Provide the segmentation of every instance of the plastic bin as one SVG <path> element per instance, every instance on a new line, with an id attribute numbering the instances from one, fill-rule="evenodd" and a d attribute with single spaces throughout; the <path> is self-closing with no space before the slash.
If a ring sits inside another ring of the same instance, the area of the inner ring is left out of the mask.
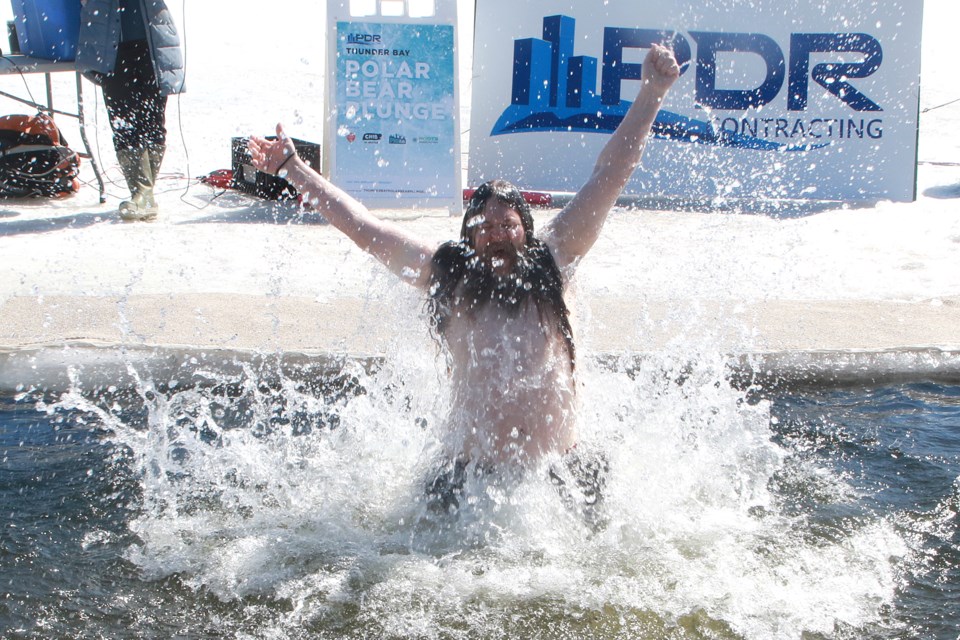
<path id="1" fill-rule="evenodd" d="M 61 61 L 75 61 L 80 23 L 80 0 L 12 0 L 12 6 L 16 21 L 17 33 L 21 52 L 25 55 L 48 60 Z"/>

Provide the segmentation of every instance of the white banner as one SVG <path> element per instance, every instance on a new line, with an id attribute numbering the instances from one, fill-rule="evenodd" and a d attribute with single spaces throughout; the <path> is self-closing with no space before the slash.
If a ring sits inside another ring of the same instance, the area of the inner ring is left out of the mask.
<path id="1" fill-rule="evenodd" d="M 660 111 L 642 166 L 628 185 L 627 193 L 679 197 L 806 198 L 832 200 L 915 199 L 922 0 L 863 0 L 837 4 L 799 0 L 636 1 L 477 0 L 469 178 L 472 185 L 500 176 L 530 190 L 576 191 L 592 170 L 598 152 L 638 93 L 641 62 L 652 42 L 671 45 L 681 65 L 681 75 Z"/>
<path id="2" fill-rule="evenodd" d="M 332 120 L 327 127 L 327 148 L 331 179 L 368 206 L 397 208 L 429 206 L 459 210 L 462 202 L 459 163 L 459 109 L 456 56 L 455 5 L 448 15 L 433 15 L 422 18 L 371 16 L 341 18 L 348 13 L 338 0 L 332 2 L 329 20 L 335 27 L 328 70 Z"/>

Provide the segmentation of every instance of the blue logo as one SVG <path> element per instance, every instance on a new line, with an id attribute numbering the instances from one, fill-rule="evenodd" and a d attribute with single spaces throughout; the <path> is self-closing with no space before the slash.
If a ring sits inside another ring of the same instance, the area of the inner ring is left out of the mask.
<path id="1" fill-rule="evenodd" d="M 608 27 L 604 29 L 602 77 L 598 78 L 598 58 L 590 56 L 573 56 L 575 19 L 558 14 L 543 18 L 543 38 L 527 38 L 515 40 L 511 103 L 497 121 L 490 135 L 543 131 L 613 133 L 632 103 L 620 98 L 621 81 L 641 79 L 641 64 L 623 62 L 624 49 L 647 48 L 659 42 L 671 47 L 684 74 L 692 62 L 692 49 L 686 37 L 675 31 Z M 810 78 L 854 111 L 882 111 L 880 106 L 851 85 L 847 79 L 868 77 L 880 67 L 883 54 L 878 40 L 867 34 L 792 34 L 789 67 L 780 46 L 768 35 L 747 33 L 733 34 L 696 31 L 689 34 L 697 43 L 696 104 L 701 107 L 742 111 L 762 107 L 776 98 L 787 79 L 789 111 L 805 111 Z M 718 127 L 713 123 L 661 109 L 653 126 L 654 137 L 701 144 L 763 150 L 801 151 L 826 146 L 830 142 L 791 144 L 744 133 L 750 127 Z M 716 62 L 718 53 L 751 53 L 761 57 L 766 66 L 766 79 L 757 87 L 745 89 L 721 89 L 716 87 Z M 810 53 L 851 52 L 863 55 L 863 62 L 815 64 L 810 70 Z M 822 120 L 795 123 L 791 128 L 813 138 L 826 137 L 812 128 Z M 842 132 L 839 119 L 837 129 Z"/>
<path id="2" fill-rule="evenodd" d="M 382 37 L 380 34 L 358 33 L 349 33 L 346 41 L 350 44 L 357 44 L 378 45 L 382 44 Z"/>

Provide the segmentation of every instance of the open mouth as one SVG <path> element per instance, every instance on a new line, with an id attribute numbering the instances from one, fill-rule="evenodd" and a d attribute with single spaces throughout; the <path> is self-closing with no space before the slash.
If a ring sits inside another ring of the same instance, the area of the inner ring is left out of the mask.
<path id="1" fill-rule="evenodd" d="M 497 269 L 510 266 L 516 261 L 517 253 L 512 246 L 497 246 L 490 249 L 487 254 L 491 268 Z"/>
<path id="2" fill-rule="evenodd" d="M 501 243 L 488 247 L 488 254 L 492 257 L 496 257 L 507 258 L 516 256 L 516 250 L 510 243 Z"/>

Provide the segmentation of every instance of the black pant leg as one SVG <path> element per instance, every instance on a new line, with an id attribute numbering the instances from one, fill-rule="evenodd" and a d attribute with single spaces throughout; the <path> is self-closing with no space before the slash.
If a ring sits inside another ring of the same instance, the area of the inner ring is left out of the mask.
<path id="1" fill-rule="evenodd" d="M 105 103 L 114 137 L 114 146 L 117 151 L 136 150 L 165 145 L 166 131 L 165 124 L 166 96 L 161 94 L 155 75 L 149 49 L 145 40 L 120 43 L 114 72 L 105 76 L 101 86 L 103 91 Z"/>

